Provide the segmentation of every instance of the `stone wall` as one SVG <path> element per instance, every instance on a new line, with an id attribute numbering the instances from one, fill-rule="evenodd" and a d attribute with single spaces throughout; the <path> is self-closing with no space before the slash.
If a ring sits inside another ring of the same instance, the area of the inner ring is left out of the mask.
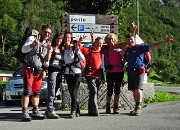
<path id="1" fill-rule="evenodd" d="M 134 104 L 133 95 L 132 97 L 132 92 L 127 90 L 127 84 L 124 84 L 123 89 L 120 95 L 120 97 L 119 106 L 128 107 L 131 109 L 133 108 Z M 87 110 L 88 98 L 88 93 L 89 91 L 86 83 L 81 83 L 79 91 L 79 98 L 80 107 L 86 108 Z M 70 105 L 70 96 L 67 88 L 67 84 L 63 84 L 62 87 L 61 91 L 62 101 L 62 109 L 68 108 Z M 101 85 L 99 90 L 98 99 L 99 108 L 105 108 L 106 100 L 106 91 L 107 93 L 106 87 L 108 86 L 104 85 Z M 154 97 L 154 84 L 152 83 L 144 83 L 143 98 L 150 98 Z M 113 95 L 112 98 L 111 105 L 113 105 Z"/>

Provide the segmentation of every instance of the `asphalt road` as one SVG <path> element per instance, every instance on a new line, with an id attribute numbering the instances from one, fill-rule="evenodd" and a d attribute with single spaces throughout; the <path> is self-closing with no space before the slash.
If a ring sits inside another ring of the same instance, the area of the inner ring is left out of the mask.
<path id="1" fill-rule="evenodd" d="M 155 89 L 156 90 L 168 92 L 180 94 L 180 87 L 174 87 L 170 86 L 172 87 L 165 86 L 167 87 L 163 86 L 156 86 L 154 87 Z"/>
<path id="2" fill-rule="evenodd" d="M 69 112 L 70 111 L 55 111 L 59 114 L 60 118 L 61 119 L 53 119 L 37 120 L 33 120 L 30 122 L 21 122 L 21 107 L 19 106 L 15 106 L 7 107 L 4 103 L 0 103 L 0 130 L 180 130 L 180 101 L 173 101 L 169 102 L 164 102 L 148 104 L 147 108 L 143 108 L 143 113 L 139 116 L 130 116 L 129 113 L 130 109 L 120 109 L 121 113 L 117 115 L 111 114 L 104 114 L 105 110 L 104 109 L 100 110 L 101 116 L 99 117 L 91 117 L 87 115 L 87 110 L 85 110 L 81 111 L 81 116 L 73 119 L 68 118 Z M 41 107 L 41 112 L 44 113 L 45 107 Z"/>

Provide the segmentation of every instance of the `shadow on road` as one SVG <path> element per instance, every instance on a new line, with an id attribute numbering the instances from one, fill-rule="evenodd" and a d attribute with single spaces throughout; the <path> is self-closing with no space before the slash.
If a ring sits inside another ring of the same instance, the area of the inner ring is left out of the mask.
<path id="1" fill-rule="evenodd" d="M 21 113 L 0 113 L 0 121 L 7 121 L 20 122 L 21 120 Z"/>

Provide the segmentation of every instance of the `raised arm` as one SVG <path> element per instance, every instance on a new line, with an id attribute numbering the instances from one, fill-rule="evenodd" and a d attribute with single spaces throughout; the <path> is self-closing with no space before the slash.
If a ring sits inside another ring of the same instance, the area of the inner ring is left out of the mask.
<path id="1" fill-rule="evenodd" d="M 91 38 L 91 43 L 95 42 L 94 41 L 94 31 L 92 29 L 90 34 Z M 79 41 L 80 42 L 81 42 L 87 37 L 84 35 L 82 36 L 80 36 Z"/>
<path id="2" fill-rule="evenodd" d="M 80 36 L 79 41 L 80 42 L 82 42 L 86 37 L 85 33 L 83 36 Z"/>
<path id="3" fill-rule="evenodd" d="M 45 57 L 44 67 L 47 69 L 49 67 L 49 63 L 53 49 L 49 40 L 47 48 L 47 53 Z"/>
<path id="4" fill-rule="evenodd" d="M 91 37 L 91 42 L 93 45 L 94 39 L 95 41 L 94 36 L 94 32 L 95 31 L 91 30 L 91 35 L 90 33 Z"/>
<path id="5" fill-rule="evenodd" d="M 128 43 L 126 41 L 124 42 L 119 43 L 119 45 L 121 49 L 125 49 L 128 45 Z"/>
<path id="6" fill-rule="evenodd" d="M 154 49 L 163 45 L 166 44 L 174 39 L 174 37 L 172 36 L 166 36 L 166 39 L 165 37 L 164 41 L 156 43 L 150 44 L 148 49 L 151 50 L 149 49 Z"/>
<path id="7" fill-rule="evenodd" d="M 137 27 L 137 26 L 133 20 L 132 25 L 132 30 L 131 34 L 135 35 Z M 125 41 L 120 43 L 119 44 L 119 45 L 121 49 L 125 49 L 128 45 L 127 41 Z"/>
<path id="8" fill-rule="evenodd" d="M 137 28 L 137 26 L 133 20 L 132 25 L 132 34 L 134 34 L 134 36 Z"/>

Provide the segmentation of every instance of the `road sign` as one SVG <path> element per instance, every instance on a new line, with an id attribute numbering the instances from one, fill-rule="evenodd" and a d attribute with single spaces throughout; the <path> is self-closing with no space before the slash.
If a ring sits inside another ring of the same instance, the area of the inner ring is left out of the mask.
<path id="1" fill-rule="evenodd" d="M 87 42 L 91 43 L 91 38 L 90 33 L 72 33 L 73 35 L 73 40 L 79 40 L 80 36 L 86 35 L 85 36 L 87 37 L 81 42 Z M 102 37 L 104 39 L 107 34 L 94 33 L 94 39 L 98 37 Z"/>
<path id="2" fill-rule="evenodd" d="M 136 44 L 140 44 L 144 43 L 142 39 L 140 38 L 138 34 L 134 35 L 136 36 Z"/>
<path id="3" fill-rule="evenodd" d="M 91 30 L 92 30 L 97 33 L 110 33 L 110 25 L 106 25 L 96 24 L 70 24 L 70 32 L 91 32 Z"/>
<path id="4" fill-rule="evenodd" d="M 95 24 L 95 16 L 79 15 L 69 15 L 69 23 L 91 23 Z"/>

